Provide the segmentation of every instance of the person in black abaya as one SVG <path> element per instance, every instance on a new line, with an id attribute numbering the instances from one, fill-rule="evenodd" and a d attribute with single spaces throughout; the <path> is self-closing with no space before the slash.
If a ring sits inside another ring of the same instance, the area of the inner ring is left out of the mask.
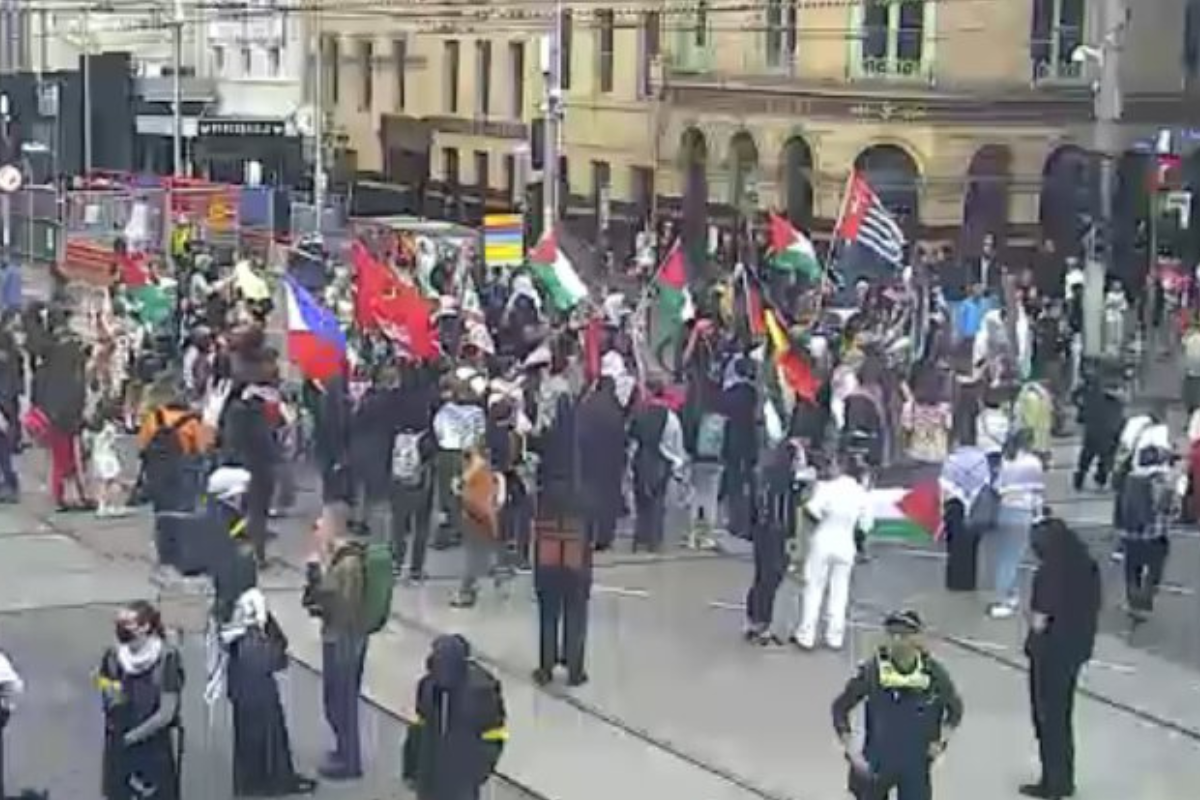
<path id="1" fill-rule="evenodd" d="M 275 674 L 287 666 L 287 639 L 268 610 L 266 597 L 258 587 L 258 566 L 254 548 L 236 520 L 244 519 L 240 509 L 252 478 L 244 470 L 218 469 L 208 487 L 217 505 L 217 519 L 231 522 L 229 545 L 214 570 L 214 619 L 225 656 L 226 686 L 233 713 L 233 790 L 236 797 L 257 797 L 312 793 L 317 786 L 314 780 L 295 773 L 288 732 Z"/>
<path id="2" fill-rule="evenodd" d="M 1021 786 L 1019 790 L 1023 796 L 1053 800 L 1073 796 L 1076 788 L 1073 731 L 1073 709 L 1076 686 L 1081 668 L 1092 656 L 1101 602 L 1101 581 L 1098 566 L 1077 534 L 1060 519 L 1048 518 L 1035 527 L 1032 534 L 1032 548 L 1039 561 L 1033 580 L 1030 629 L 1025 642 L 1025 651 L 1029 661 L 1029 685 L 1032 717 L 1038 741 L 1042 772 L 1038 782 Z"/>
<path id="3" fill-rule="evenodd" d="M 943 503 L 942 508 L 943 537 L 948 555 L 945 572 L 945 585 L 949 591 L 968 592 L 977 589 L 978 555 L 979 541 L 994 521 L 997 499 L 993 486 L 992 468 L 985 452 L 977 447 L 964 445 L 956 448 L 943 464 L 939 479 Z"/>

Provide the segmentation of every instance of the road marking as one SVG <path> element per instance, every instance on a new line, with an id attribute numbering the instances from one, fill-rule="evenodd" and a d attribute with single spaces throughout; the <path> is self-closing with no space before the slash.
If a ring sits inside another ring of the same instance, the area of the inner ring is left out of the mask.
<path id="1" fill-rule="evenodd" d="M 1123 674 L 1136 674 L 1136 668 L 1130 665 L 1094 660 L 1087 662 L 1091 666 L 1106 670 Z"/>
<path id="2" fill-rule="evenodd" d="M 973 639 L 959 636 L 951 636 L 952 640 L 962 645 L 992 652 L 1002 652 L 1010 649 L 1008 645 L 990 641 Z"/>
<path id="3" fill-rule="evenodd" d="M 741 612 L 745 612 L 745 607 L 744 603 L 739 603 L 716 600 L 708 602 L 708 607 L 717 610 L 723 610 Z"/>
<path id="4" fill-rule="evenodd" d="M 648 591 L 641 589 L 611 586 L 600 584 L 593 584 L 593 590 L 599 593 L 615 595 L 615 596 L 645 599 L 650 596 Z"/>

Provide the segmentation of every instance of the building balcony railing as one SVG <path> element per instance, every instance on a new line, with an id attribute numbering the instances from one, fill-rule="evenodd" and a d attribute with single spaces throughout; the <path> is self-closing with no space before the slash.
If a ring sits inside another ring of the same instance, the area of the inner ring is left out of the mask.
<path id="1" fill-rule="evenodd" d="M 716 56 L 714 48 L 695 46 L 694 47 L 680 48 L 666 54 L 664 60 L 667 70 L 674 73 L 691 74 L 696 74 L 712 72 L 716 65 Z"/>
<path id="2" fill-rule="evenodd" d="M 1032 80 L 1035 85 L 1078 85 L 1086 82 L 1088 77 L 1085 64 L 1080 62 L 1045 59 L 1033 59 L 1031 62 Z"/>
<path id="3" fill-rule="evenodd" d="M 934 62 L 930 59 L 908 59 L 892 57 L 873 57 L 865 56 L 851 64 L 850 79 L 854 81 L 881 81 L 923 83 L 930 84 L 934 82 Z"/>
<path id="4" fill-rule="evenodd" d="M 190 75 L 181 75 L 180 80 L 181 99 L 185 102 L 215 102 L 218 98 L 217 81 L 213 78 Z M 169 76 L 151 76 L 135 78 L 135 91 L 142 100 L 150 102 L 164 102 L 169 103 L 173 101 L 173 78 Z"/>

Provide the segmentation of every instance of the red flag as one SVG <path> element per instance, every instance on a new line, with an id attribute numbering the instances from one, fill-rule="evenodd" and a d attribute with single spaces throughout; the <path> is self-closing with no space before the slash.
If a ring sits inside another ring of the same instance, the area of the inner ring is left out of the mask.
<path id="1" fill-rule="evenodd" d="M 139 288 L 151 284 L 151 275 L 147 265 L 145 255 L 140 253 L 117 253 L 117 259 L 121 282 L 128 288 Z"/>
<path id="2" fill-rule="evenodd" d="M 388 266 L 377 261 L 359 241 L 352 245 L 351 258 L 355 273 L 355 318 L 358 325 L 366 330 L 379 329 L 390 338 L 403 344 L 414 357 L 421 359 L 432 359 L 438 354 L 436 335 L 432 324 L 430 307 L 416 288 L 401 281 Z"/>
<path id="3" fill-rule="evenodd" d="M 585 378 L 590 383 L 600 378 L 601 364 L 601 354 L 603 331 L 603 322 L 599 316 L 593 316 L 588 322 L 584 330 L 583 341 Z"/>

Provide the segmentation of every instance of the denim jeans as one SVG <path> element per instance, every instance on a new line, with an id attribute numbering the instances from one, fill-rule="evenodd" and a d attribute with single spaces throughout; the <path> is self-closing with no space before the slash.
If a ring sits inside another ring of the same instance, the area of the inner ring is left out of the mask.
<path id="1" fill-rule="evenodd" d="M 336 743 L 335 754 L 339 766 L 349 773 L 361 773 L 362 767 L 359 720 L 359 701 L 367 644 L 366 636 L 336 633 L 334 637 L 323 642 L 322 657 L 323 698 L 326 720 L 334 735 Z"/>
<path id="2" fill-rule="evenodd" d="M 13 463 L 15 441 L 13 431 L 0 434 L 0 480 L 3 484 L 3 488 L 14 494 L 19 493 L 19 478 Z"/>
<path id="3" fill-rule="evenodd" d="M 1015 604 L 1019 600 L 1020 580 L 1020 568 L 1028 543 L 1033 520 L 1032 511 L 1008 506 L 1001 504 L 998 510 L 996 527 L 992 535 L 994 542 L 994 586 L 997 602 Z"/>

